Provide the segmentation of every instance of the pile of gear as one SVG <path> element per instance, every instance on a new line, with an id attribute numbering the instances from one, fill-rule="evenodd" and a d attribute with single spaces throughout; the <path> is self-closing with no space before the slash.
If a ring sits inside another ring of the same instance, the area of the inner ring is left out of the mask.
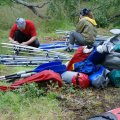
<path id="1" fill-rule="evenodd" d="M 106 87 L 110 84 L 116 86 L 116 87 L 120 87 L 120 63 L 119 65 L 120 57 L 120 41 L 118 37 L 120 35 L 120 31 L 118 30 L 116 31 L 118 31 L 117 35 L 114 36 L 109 38 L 108 40 L 103 43 L 102 43 L 96 47 L 82 46 L 78 48 L 78 49 L 71 60 L 70 61 L 67 66 L 67 71 L 62 74 L 62 79 L 67 83 L 71 83 L 75 86 L 78 86 L 82 88 L 86 88 L 90 86 L 92 86 L 98 88 L 102 88 Z"/>

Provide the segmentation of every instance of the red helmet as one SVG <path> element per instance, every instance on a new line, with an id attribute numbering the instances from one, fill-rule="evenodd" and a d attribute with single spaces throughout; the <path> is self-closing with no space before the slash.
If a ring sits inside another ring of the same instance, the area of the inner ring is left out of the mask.
<path id="1" fill-rule="evenodd" d="M 77 76 L 73 76 L 72 81 L 72 82 L 74 86 L 78 86 L 84 89 L 85 88 L 87 88 L 90 84 L 89 78 L 88 75 L 87 75 L 83 73 L 78 73 Z"/>

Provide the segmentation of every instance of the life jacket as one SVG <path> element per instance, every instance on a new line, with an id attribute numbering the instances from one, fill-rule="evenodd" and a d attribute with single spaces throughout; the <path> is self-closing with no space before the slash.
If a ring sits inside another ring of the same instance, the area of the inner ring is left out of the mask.
<path id="1" fill-rule="evenodd" d="M 81 62 L 78 62 L 74 64 L 73 65 L 73 71 L 79 72 L 82 73 L 89 75 L 90 75 L 96 71 L 96 66 L 89 60 L 87 59 Z"/>
<path id="2" fill-rule="evenodd" d="M 80 47 L 79 47 L 70 61 L 67 66 L 67 70 L 70 71 L 72 70 L 72 65 L 77 62 L 83 61 L 84 60 L 88 57 L 90 53 L 83 53 L 83 51 L 84 47 L 82 46 Z"/>

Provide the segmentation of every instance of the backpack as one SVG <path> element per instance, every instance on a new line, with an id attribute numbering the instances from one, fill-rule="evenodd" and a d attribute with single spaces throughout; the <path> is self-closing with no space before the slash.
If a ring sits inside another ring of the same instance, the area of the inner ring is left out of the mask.
<path id="1" fill-rule="evenodd" d="M 101 66 L 98 71 L 97 71 L 91 75 L 89 77 L 91 85 L 97 88 L 102 88 L 107 87 L 107 86 L 109 82 L 108 76 L 109 70 L 108 70 L 102 66 Z"/>
<path id="2" fill-rule="evenodd" d="M 112 53 L 111 53 L 107 55 L 106 56 L 106 57 L 103 63 L 104 66 L 109 69 L 120 69 L 120 53 L 114 52 Z"/>
<path id="3" fill-rule="evenodd" d="M 82 46 L 80 47 L 79 47 L 72 58 L 67 66 L 67 70 L 70 71 L 72 70 L 72 65 L 75 63 L 80 62 L 86 59 L 90 53 L 83 53 L 84 47 Z"/>
<path id="4" fill-rule="evenodd" d="M 112 85 L 114 85 L 116 87 L 120 87 L 120 70 L 112 70 L 109 75 L 110 83 L 111 81 Z"/>

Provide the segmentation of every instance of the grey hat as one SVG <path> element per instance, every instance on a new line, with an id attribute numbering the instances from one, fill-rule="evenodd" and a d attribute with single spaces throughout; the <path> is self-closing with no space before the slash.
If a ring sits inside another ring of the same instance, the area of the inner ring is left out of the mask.
<path id="1" fill-rule="evenodd" d="M 21 29 L 22 28 L 24 28 L 26 24 L 25 19 L 21 18 L 17 18 L 16 21 L 17 27 Z"/>

